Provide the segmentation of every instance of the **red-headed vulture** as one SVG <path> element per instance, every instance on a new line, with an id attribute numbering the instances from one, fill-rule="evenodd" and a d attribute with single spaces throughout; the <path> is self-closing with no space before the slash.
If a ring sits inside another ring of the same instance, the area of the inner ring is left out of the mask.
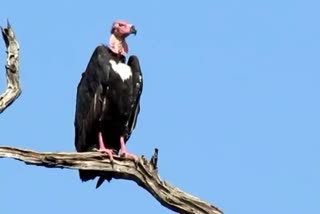
<path id="1" fill-rule="evenodd" d="M 135 127 L 140 109 L 140 98 L 143 86 L 143 80 L 138 57 L 134 55 L 130 56 L 126 64 L 126 55 L 128 52 L 128 46 L 125 39 L 131 34 L 137 34 L 135 26 L 124 21 L 115 21 L 112 26 L 109 46 L 101 45 L 96 47 L 82 76 L 77 88 L 75 118 L 74 124 L 75 130 L 75 147 L 78 152 L 96 151 L 106 153 L 113 161 L 113 155 L 119 154 L 131 159 L 136 159 L 136 156 L 128 152 L 126 148 L 126 144 L 131 134 Z M 99 177 L 97 188 L 101 185 L 104 179 L 111 180 L 111 175 L 107 173 L 102 173 L 97 171 L 79 170 L 80 180 L 85 181 Z"/>

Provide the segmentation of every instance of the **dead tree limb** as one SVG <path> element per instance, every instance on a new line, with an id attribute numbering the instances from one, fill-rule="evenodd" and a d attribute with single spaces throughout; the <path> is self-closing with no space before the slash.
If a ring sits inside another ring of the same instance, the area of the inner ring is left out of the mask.
<path id="1" fill-rule="evenodd" d="M 55 153 L 51 152 L 40 152 L 10 147 L 0 147 L 0 158 L 12 158 L 24 162 L 29 165 L 33 165 L 42 166 L 50 168 L 64 168 L 71 169 L 94 170 L 103 171 L 112 173 L 112 177 L 116 179 L 124 179 L 133 181 L 146 190 L 164 206 L 171 210 L 179 213 L 192 214 L 223 214 L 220 210 L 214 206 L 171 185 L 159 177 L 156 164 L 158 158 L 157 149 L 150 161 L 146 160 L 143 156 L 138 159 L 137 163 L 131 160 L 116 156 L 113 163 L 103 154 L 96 152 L 75 153 L 59 152 Z"/>
<path id="2" fill-rule="evenodd" d="M 42 166 L 50 168 L 64 168 L 71 169 L 94 170 L 107 172 L 111 172 L 113 178 L 131 180 L 136 182 L 140 186 L 146 190 L 164 206 L 171 210 L 179 213 L 194 214 L 222 214 L 222 211 L 212 205 L 173 186 L 165 181 L 160 179 L 157 168 L 158 154 L 157 149 L 149 162 L 144 157 L 140 157 L 137 163 L 121 157 L 115 157 L 113 163 L 104 155 L 96 152 L 76 153 L 59 152 L 55 153 L 51 152 L 40 152 L 10 147 L 0 147 L 0 158 L 12 158 L 24 162 L 29 165 L 33 165 Z M 15 101 L 21 93 L 21 89 L 19 79 L 19 44 L 15 37 L 15 35 L 8 21 L 7 28 L 1 28 L 2 35 L 7 49 L 7 62 L 6 64 L 7 88 L 4 93 L 0 96 L 0 114 Z"/>
<path id="3" fill-rule="evenodd" d="M 18 98 L 21 93 L 21 90 L 19 78 L 19 44 L 15 37 L 15 34 L 13 30 L 10 25 L 9 21 L 7 21 L 7 27 L 5 28 L 1 28 L 2 35 L 6 46 L 7 52 L 7 62 L 5 67 L 6 69 L 7 84 L 7 88 L 4 93 L 0 96 L 0 113 L 1 113 L 8 107 Z"/>

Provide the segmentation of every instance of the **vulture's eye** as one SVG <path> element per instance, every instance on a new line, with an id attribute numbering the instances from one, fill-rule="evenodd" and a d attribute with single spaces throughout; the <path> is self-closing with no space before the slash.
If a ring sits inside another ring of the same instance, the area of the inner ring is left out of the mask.
<path id="1" fill-rule="evenodd" d="M 124 25 L 124 24 L 119 23 L 119 27 L 125 26 Z"/>

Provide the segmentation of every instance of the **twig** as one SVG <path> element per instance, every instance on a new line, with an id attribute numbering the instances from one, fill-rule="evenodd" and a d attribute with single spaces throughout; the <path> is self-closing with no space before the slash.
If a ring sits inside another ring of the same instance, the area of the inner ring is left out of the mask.
<path id="1" fill-rule="evenodd" d="M 8 107 L 18 98 L 21 93 L 21 89 L 19 79 L 19 44 L 15 37 L 14 31 L 13 30 L 8 20 L 7 22 L 7 28 L 1 28 L 2 35 L 6 46 L 7 52 L 7 62 L 5 67 L 6 69 L 7 84 L 7 88 L 4 93 L 0 96 L 0 113 L 1 113 Z"/>
<path id="2" fill-rule="evenodd" d="M 52 168 L 65 168 L 72 169 L 95 170 L 103 171 L 112 173 L 112 177 L 116 179 L 123 179 L 135 181 L 138 185 L 142 187 L 150 193 L 164 206 L 171 210 L 179 213 L 192 214 L 222 214 L 222 211 L 212 205 L 177 188 L 160 179 L 160 178 L 152 163 L 146 160 L 143 156 L 139 158 L 138 163 L 118 156 L 114 157 L 114 161 L 112 165 L 110 161 L 105 155 L 95 152 L 75 153 L 59 152 L 55 153 L 51 152 L 37 152 L 18 148 L 8 147 L 0 147 L 0 158 L 12 158 L 24 162 L 29 165 L 34 165 Z"/>

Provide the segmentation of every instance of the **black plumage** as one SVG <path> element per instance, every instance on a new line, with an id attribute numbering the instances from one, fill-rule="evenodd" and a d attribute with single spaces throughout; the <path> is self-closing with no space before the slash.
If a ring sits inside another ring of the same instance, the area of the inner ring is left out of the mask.
<path id="1" fill-rule="evenodd" d="M 125 56 L 116 54 L 110 50 L 107 46 L 99 45 L 94 51 L 78 85 L 77 89 L 75 119 L 74 123 L 75 129 L 75 147 L 78 152 L 84 152 L 98 149 L 99 145 L 99 132 L 101 132 L 106 147 L 114 150 L 115 154 L 118 154 L 120 149 L 120 137 L 123 136 L 126 143 L 129 139 L 131 134 L 135 127 L 140 109 L 140 98 L 143 86 L 143 79 L 138 58 L 134 55 L 129 57 L 127 64 L 125 64 Z M 80 179 L 85 182 L 98 176 L 103 180 L 105 179 L 109 180 L 112 178 L 110 174 L 93 171 L 79 170 Z M 102 184 L 101 179 L 96 186 L 98 186 Z M 124 65 L 130 66 L 130 70 Z"/>

